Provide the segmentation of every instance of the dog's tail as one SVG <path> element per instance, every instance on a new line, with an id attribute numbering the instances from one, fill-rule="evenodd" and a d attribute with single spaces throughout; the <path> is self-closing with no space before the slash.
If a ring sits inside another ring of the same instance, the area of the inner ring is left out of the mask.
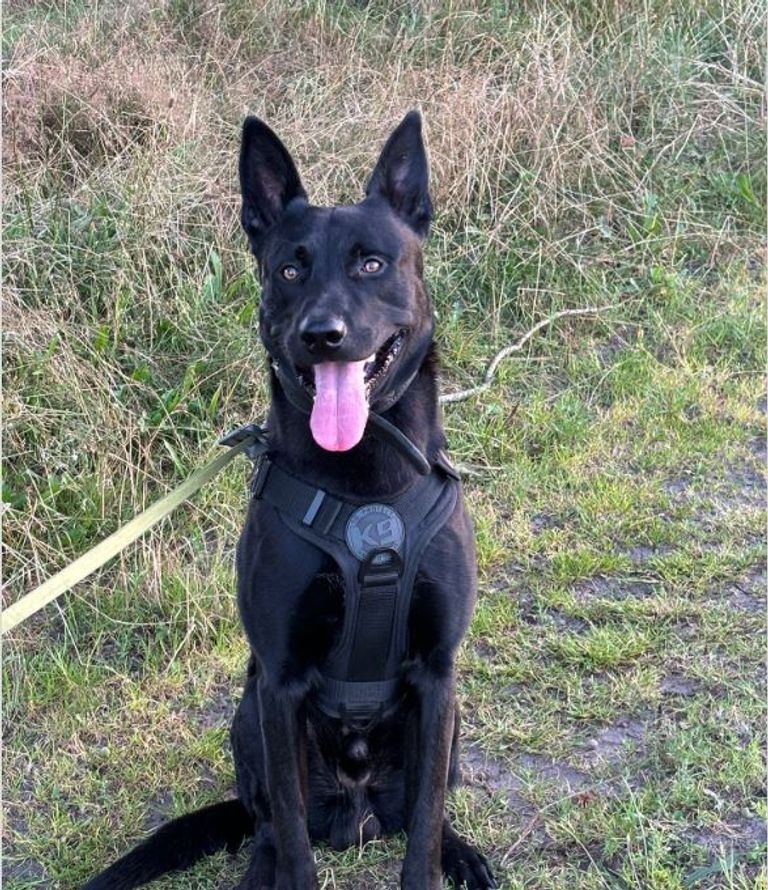
<path id="1" fill-rule="evenodd" d="M 245 837 L 254 833 L 254 823 L 240 800 L 229 800 L 187 814 L 167 824 L 86 884 L 81 890 L 128 890 L 142 885 L 168 872 L 188 867 L 201 858 L 225 847 L 231 852 L 235 852 Z"/>

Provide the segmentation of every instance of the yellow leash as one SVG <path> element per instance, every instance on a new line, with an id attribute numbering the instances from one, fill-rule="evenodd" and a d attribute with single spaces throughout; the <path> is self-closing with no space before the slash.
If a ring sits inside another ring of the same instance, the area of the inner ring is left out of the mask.
<path id="1" fill-rule="evenodd" d="M 20 623 L 97 570 L 190 497 L 215 476 L 238 455 L 255 444 L 259 436 L 249 432 L 231 442 L 232 437 L 238 435 L 239 431 L 221 442 L 232 445 L 226 453 L 219 455 L 207 465 L 196 471 L 184 482 L 79 558 L 4 610 L 0 616 L 0 634 L 6 634 Z M 253 429 L 246 426 L 243 431 Z"/>

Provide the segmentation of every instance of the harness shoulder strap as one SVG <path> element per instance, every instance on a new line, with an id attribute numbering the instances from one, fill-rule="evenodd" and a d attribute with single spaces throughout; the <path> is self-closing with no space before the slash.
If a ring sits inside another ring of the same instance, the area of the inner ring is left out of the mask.
<path id="1" fill-rule="evenodd" d="M 268 456 L 263 456 L 252 479 L 252 494 L 254 498 L 264 500 L 276 507 L 281 516 L 306 531 L 313 532 L 312 538 L 317 536 L 341 539 L 341 534 L 346 518 L 354 507 L 350 502 L 334 497 L 319 487 L 312 485 L 285 471 L 272 461 Z"/>

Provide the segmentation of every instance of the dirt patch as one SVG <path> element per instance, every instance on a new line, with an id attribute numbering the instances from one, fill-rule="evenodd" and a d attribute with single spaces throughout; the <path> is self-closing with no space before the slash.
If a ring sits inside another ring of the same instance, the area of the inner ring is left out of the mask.
<path id="1" fill-rule="evenodd" d="M 763 614 L 765 610 L 768 596 L 768 580 L 765 565 L 761 564 L 753 567 L 742 575 L 736 580 L 715 588 L 710 597 L 710 602 L 726 603 L 729 607 L 735 611 L 753 614 Z"/>
<path id="2" fill-rule="evenodd" d="M 711 853 L 718 853 L 722 848 L 745 852 L 754 850 L 765 844 L 768 837 L 766 821 L 756 817 L 745 817 L 741 819 L 721 823 L 718 825 L 688 832 L 687 836 L 689 840 Z"/>
<path id="3" fill-rule="evenodd" d="M 523 783 L 507 766 L 483 752 L 477 745 L 467 745 L 462 752 L 462 776 L 465 784 L 479 786 L 489 791 L 517 791 L 523 787 Z"/>
<path id="4" fill-rule="evenodd" d="M 489 756 L 474 744 L 464 750 L 462 760 L 464 782 L 468 785 L 482 788 L 489 795 L 501 793 L 507 797 L 510 811 L 525 819 L 530 819 L 536 812 L 536 808 L 524 795 L 531 781 L 555 786 L 558 793 L 565 796 L 594 785 L 594 780 L 589 773 L 563 761 L 554 760 L 545 756 L 536 754 L 521 754 L 516 759 L 517 769 L 513 768 Z"/>
<path id="5" fill-rule="evenodd" d="M 660 685 L 660 690 L 664 696 L 675 696 L 690 697 L 695 695 L 698 690 L 699 686 L 697 682 L 682 675 L 671 674 L 663 678 Z"/>
<path id="6" fill-rule="evenodd" d="M 235 704 L 231 698 L 231 690 L 226 690 L 219 696 L 212 697 L 208 702 L 205 707 L 195 710 L 191 715 L 197 725 L 206 730 L 217 728 L 229 729 L 233 720 L 235 709 Z"/>
<path id="7" fill-rule="evenodd" d="M 544 513 L 535 514 L 530 517 L 530 525 L 532 534 L 537 535 L 548 529 L 556 528 L 559 529 L 565 526 L 564 520 L 552 514 Z"/>
<path id="8" fill-rule="evenodd" d="M 658 582 L 642 579 L 607 577 L 596 577 L 585 581 L 579 582 L 572 587 L 572 592 L 577 601 L 589 601 L 595 599 L 603 599 L 617 601 L 633 598 L 644 598 L 652 596 L 657 592 Z"/>
<path id="9" fill-rule="evenodd" d="M 662 557 L 673 552 L 674 548 L 668 545 L 661 545 L 656 547 L 642 546 L 637 546 L 626 551 L 626 555 L 635 563 L 642 565 L 655 558 Z"/>
<path id="10" fill-rule="evenodd" d="M 766 594 L 768 579 L 766 575 L 766 568 L 764 564 L 760 564 L 750 569 L 737 579 L 731 586 L 744 594 L 764 598 Z"/>
<path id="11" fill-rule="evenodd" d="M 548 609 L 546 612 L 546 617 L 550 623 L 560 631 L 566 631 L 577 634 L 585 634 L 591 629 L 591 624 L 584 619 L 570 615 L 555 609 Z"/>
<path id="12" fill-rule="evenodd" d="M 736 611 L 746 612 L 755 614 L 764 612 L 766 605 L 766 601 L 765 594 L 758 597 L 753 595 L 747 594 L 738 589 L 726 597 L 730 608 Z"/>
<path id="13" fill-rule="evenodd" d="M 614 363 L 616 356 L 629 346 L 635 343 L 637 338 L 637 328 L 626 325 L 619 325 L 608 340 L 597 347 L 596 351 L 598 358 L 603 366 L 609 366 Z"/>
<path id="14" fill-rule="evenodd" d="M 465 746 L 462 755 L 462 777 L 465 785 L 482 789 L 488 795 L 502 794 L 506 797 L 510 811 L 516 813 L 522 818 L 530 818 L 535 812 L 535 807 L 519 793 L 525 786 L 524 782 L 504 764 L 486 754 L 476 745 Z"/>
<path id="15" fill-rule="evenodd" d="M 688 495 L 693 484 L 691 479 L 680 477 L 673 477 L 662 482 L 662 489 L 667 493 L 674 496 Z"/>
<path id="16" fill-rule="evenodd" d="M 618 761 L 626 754 L 642 745 L 646 734 L 645 724 L 638 719 L 626 718 L 620 718 L 618 721 L 600 730 L 588 741 L 585 756 L 586 761 L 590 763 L 612 763 Z"/>
<path id="17" fill-rule="evenodd" d="M 743 507 L 744 504 L 763 507 L 766 503 L 766 479 L 764 469 L 760 469 L 747 463 L 729 466 L 727 470 L 726 483 L 716 495 L 716 503 L 722 502 L 725 507 Z"/>
<path id="18" fill-rule="evenodd" d="M 498 654 L 498 650 L 494 646 L 481 639 L 475 641 L 472 647 L 474 652 L 482 659 L 490 661 L 494 661 Z"/>
<path id="19" fill-rule="evenodd" d="M 148 814 L 145 821 L 145 827 L 147 831 L 154 831 L 172 819 L 173 805 L 173 797 L 170 791 L 164 789 L 154 797 L 148 806 Z"/>
<path id="20" fill-rule="evenodd" d="M 54 882 L 41 864 L 33 860 L 24 860 L 14 861 L 11 853 L 6 847 L 3 863 L 2 873 L 4 882 L 18 881 L 20 883 L 29 882 L 33 884 L 48 887 L 54 886 Z"/>
<path id="21" fill-rule="evenodd" d="M 702 516 L 709 514 L 719 517 L 737 510 L 748 508 L 765 508 L 767 501 L 767 484 L 765 468 L 766 458 L 766 442 L 761 436 L 750 443 L 750 450 L 759 464 L 748 459 L 737 462 L 724 462 L 724 474 L 722 478 L 703 484 L 683 476 L 671 478 L 662 483 L 663 489 L 677 500 L 684 502 L 701 502 Z"/>
<path id="22" fill-rule="evenodd" d="M 567 793 L 580 789 L 592 783 L 592 777 L 584 771 L 579 770 L 564 762 L 551 760 L 545 757 L 536 755 L 523 755 L 520 759 L 521 766 L 535 773 L 538 780 L 560 786 Z"/>
<path id="23" fill-rule="evenodd" d="M 765 435 L 761 435 L 754 438 L 750 443 L 749 447 L 750 451 L 763 467 L 765 469 L 768 462 L 768 439 Z"/>

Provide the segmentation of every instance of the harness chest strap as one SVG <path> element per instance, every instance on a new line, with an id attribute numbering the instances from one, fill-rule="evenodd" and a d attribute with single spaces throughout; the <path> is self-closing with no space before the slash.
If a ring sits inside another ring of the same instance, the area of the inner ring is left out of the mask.
<path id="1" fill-rule="evenodd" d="M 438 469 L 418 479 L 405 493 L 386 503 L 365 503 L 339 498 L 283 470 L 266 456 L 262 458 L 253 480 L 253 496 L 274 506 L 285 525 L 294 533 L 331 555 L 345 578 L 344 625 L 323 667 L 323 682 L 319 694 L 319 705 L 329 716 L 366 720 L 396 703 L 400 690 L 399 669 L 407 653 L 408 618 L 417 568 L 424 549 L 453 511 L 458 494 L 458 483 L 449 463 L 441 461 Z"/>

